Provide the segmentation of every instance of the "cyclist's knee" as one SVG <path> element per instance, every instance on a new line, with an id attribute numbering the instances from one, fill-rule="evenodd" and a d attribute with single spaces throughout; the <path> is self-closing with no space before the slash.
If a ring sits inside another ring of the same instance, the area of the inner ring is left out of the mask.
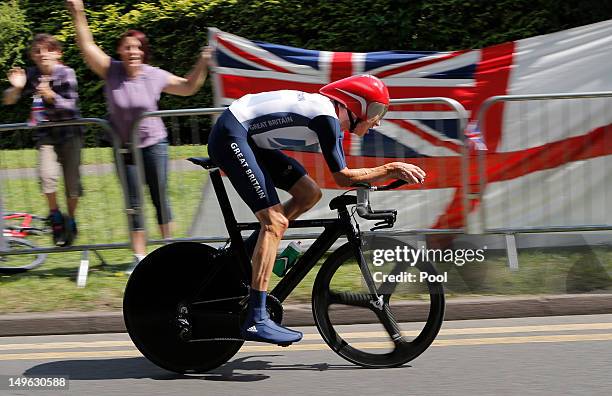
<path id="1" fill-rule="evenodd" d="M 305 211 L 311 208 L 322 198 L 322 194 L 321 190 L 315 181 L 309 177 L 303 177 L 290 192 L 293 197 Z"/>
<path id="2" fill-rule="evenodd" d="M 303 195 L 298 198 L 300 205 L 305 211 L 311 209 L 320 200 L 322 196 L 322 191 L 317 187 L 309 190 Z"/>
<path id="3" fill-rule="evenodd" d="M 310 203 L 311 207 L 313 206 L 320 201 L 322 197 L 322 192 L 321 190 L 317 185 L 312 194 Z"/>
<path id="4" fill-rule="evenodd" d="M 270 208 L 258 212 L 257 216 L 262 226 L 263 232 L 272 234 L 276 238 L 281 238 L 288 227 L 289 223 L 288 219 L 281 211 Z"/>

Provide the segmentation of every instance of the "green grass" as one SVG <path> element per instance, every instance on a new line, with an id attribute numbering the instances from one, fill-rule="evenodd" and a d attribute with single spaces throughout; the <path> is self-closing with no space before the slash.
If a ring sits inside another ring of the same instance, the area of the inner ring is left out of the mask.
<path id="1" fill-rule="evenodd" d="M 0 150 L 0 169 L 6 169 L 33 168 L 37 166 L 37 150 L 33 149 L 23 149 L 19 150 Z M 82 165 L 107 164 L 115 162 L 114 161 L 112 148 L 87 148 L 82 150 Z M 184 159 L 193 156 L 207 156 L 207 146 L 193 145 L 184 145 L 182 146 L 170 146 L 169 151 L 169 159 Z"/>
<path id="2" fill-rule="evenodd" d="M 127 279 L 122 272 L 133 257 L 128 249 L 102 252 L 106 261 L 113 264 L 103 268 L 97 268 L 90 275 L 87 287 L 83 289 L 76 288 L 75 279 L 80 259 L 80 253 L 51 253 L 42 267 L 24 274 L 12 276 L 0 276 L 0 313 L 63 310 L 118 309 L 121 305 L 121 296 Z M 77 215 L 79 230 L 78 244 L 112 243 L 129 241 L 123 198 L 118 179 L 113 168 L 111 172 L 83 175 L 82 180 L 85 194 L 80 200 Z M 200 200 L 203 186 L 207 179 L 207 172 L 198 169 L 186 171 L 174 171 L 169 173 L 169 196 L 174 218 L 175 228 L 173 237 L 186 237 Z M 14 211 L 23 211 L 46 216 L 48 209 L 40 190 L 38 180 L 34 177 L 25 178 L 2 179 L 2 196 L 4 209 Z M 199 146 L 170 147 L 170 158 L 181 159 L 194 155 L 206 156 L 206 148 Z M 145 215 L 151 238 L 160 238 L 153 206 L 145 189 Z M 103 163 L 110 161 L 112 153 L 111 149 L 84 149 L 83 156 L 88 163 Z M 17 164 L 27 164 L 36 152 L 32 150 L 21 150 L 12 152 L 1 151 L 2 159 L 10 158 Z M 28 238 L 40 246 L 51 246 L 50 234 Z M 62 208 L 66 208 L 63 196 L 58 196 Z M 33 158 L 29 166 L 36 166 Z M 63 186 L 60 182 L 59 191 L 63 191 Z M 92 253 L 92 262 L 97 260 Z M 28 256 L 19 256 L 22 261 Z"/>

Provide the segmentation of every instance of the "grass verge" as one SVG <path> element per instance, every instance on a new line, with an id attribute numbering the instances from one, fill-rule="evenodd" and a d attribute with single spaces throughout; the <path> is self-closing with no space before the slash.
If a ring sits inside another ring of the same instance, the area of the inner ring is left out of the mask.
<path id="1" fill-rule="evenodd" d="M 514 273 L 508 269 L 504 255 L 489 254 L 483 263 L 476 265 L 467 264 L 462 267 L 438 264 L 438 272 L 448 272 L 448 282 L 445 286 L 447 297 L 511 295 L 531 295 L 577 293 L 612 293 L 612 249 L 595 248 L 591 249 L 564 249 L 554 253 L 543 251 L 526 251 L 519 254 L 520 270 Z M 86 288 L 77 288 L 75 281 L 81 253 L 50 254 L 43 266 L 27 273 L 9 276 L 0 276 L 0 313 L 62 311 L 120 310 L 127 276 L 122 273 L 131 259 L 131 252 L 124 250 L 102 251 L 103 258 L 110 264 L 100 267 L 98 259 L 91 255 L 92 267 Z M 288 302 L 308 302 L 318 268 L 316 266 L 291 295 Z M 355 283 L 354 274 L 346 274 L 333 282 L 346 286 Z M 273 275 L 273 284 L 279 279 Z"/>

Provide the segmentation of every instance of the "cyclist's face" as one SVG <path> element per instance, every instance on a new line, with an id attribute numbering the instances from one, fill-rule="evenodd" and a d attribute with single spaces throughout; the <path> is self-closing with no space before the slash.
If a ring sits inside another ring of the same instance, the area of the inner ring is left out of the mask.
<path id="1" fill-rule="evenodd" d="M 380 126 L 380 120 L 377 118 L 371 120 L 359 121 L 353 131 L 354 134 L 360 137 L 361 137 L 368 133 L 369 129 Z"/>

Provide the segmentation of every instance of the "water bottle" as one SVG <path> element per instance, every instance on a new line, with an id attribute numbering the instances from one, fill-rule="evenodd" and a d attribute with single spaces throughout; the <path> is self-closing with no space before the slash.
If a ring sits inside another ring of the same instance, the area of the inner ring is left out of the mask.
<path id="1" fill-rule="evenodd" d="M 293 241 L 288 245 L 278 257 L 275 261 L 273 269 L 274 274 L 282 278 L 287 272 L 295 263 L 297 259 L 304 249 L 303 248 L 300 241 L 297 242 Z"/>
<path id="2" fill-rule="evenodd" d="M 46 114 L 44 103 L 41 96 L 37 94 L 33 95 L 33 100 L 31 110 L 31 114 L 30 119 L 28 123 L 30 126 L 34 126 L 40 123 L 48 120 Z"/>

